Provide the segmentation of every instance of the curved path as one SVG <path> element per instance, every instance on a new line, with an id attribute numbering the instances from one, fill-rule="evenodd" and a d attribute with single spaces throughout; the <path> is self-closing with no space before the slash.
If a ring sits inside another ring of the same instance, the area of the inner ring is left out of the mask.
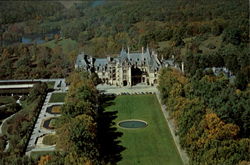
<path id="1" fill-rule="evenodd" d="M 2 127 L 5 122 L 16 114 L 17 113 L 13 114 L 7 118 L 3 120 L 1 125 L 0 126 L 0 135 L 2 135 Z M 7 152 L 7 151 L 9 148 L 9 140 L 7 140 L 7 144 L 3 152 Z M 21 95 L 18 100 L 15 102 L 20 105 L 21 105 L 20 99 L 23 97 Z M 6 106 L 5 104 L 4 106 Z"/>
<path id="2" fill-rule="evenodd" d="M 2 127 L 6 121 L 15 115 L 16 114 L 12 114 L 12 115 L 3 120 L 1 125 L 0 126 L 0 135 L 2 135 Z"/>

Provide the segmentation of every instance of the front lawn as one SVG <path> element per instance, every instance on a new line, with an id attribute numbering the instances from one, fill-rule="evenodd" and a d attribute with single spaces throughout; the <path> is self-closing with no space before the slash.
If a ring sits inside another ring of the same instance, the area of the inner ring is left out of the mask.
<path id="1" fill-rule="evenodd" d="M 124 165 L 139 165 L 137 164 L 146 165 L 179 165 L 183 164 L 173 140 L 173 139 L 168 126 L 162 113 L 157 99 L 155 95 L 125 95 L 116 97 L 113 101 L 114 105 L 107 107 L 107 111 L 118 111 L 118 116 L 115 121 L 117 123 L 122 120 L 133 119 L 138 119 L 146 121 L 148 124 L 147 128 L 135 129 L 133 130 L 118 128 L 119 131 L 123 132 L 123 136 L 118 140 L 121 140 L 121 145 L 126 148 L 122 153 L 122 160 L 117 164 Z"/>

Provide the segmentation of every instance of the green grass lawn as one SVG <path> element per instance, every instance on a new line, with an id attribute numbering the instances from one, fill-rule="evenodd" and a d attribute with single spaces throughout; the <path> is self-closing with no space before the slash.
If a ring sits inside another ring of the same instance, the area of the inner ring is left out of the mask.
<path id="1" fill-rule="evenodd" d="M 55 82 L 53 81 L 51 82 L 47 82 L 48 88 L 53 89 L 54 88 Z"/>
<path id="2" fill-rule="evenodd" d="M 145 128 L 133 130 L 119 128 L 117 129 L 125 134 L 120 138 L 122 147 L 123 146 L 127 148 L 122 152 L 123 159 L 117 164 L 124 165 L 139 165 L 137 164 L 146 165 L 181 165 L 182 162 L 174 142 L 168 126 L 161 111 L 160 106 L 157 99 L 155 95 L 122 95 L 124 96 L 119 96 L 113 101 L 114 105 L 107 107 L 107 111 L 118 111 L 118 116 L 116 119 L 116 123 L 122 120 L 131 119 L 140 119 L 146 121 L 149 125 Z"/>
<path id="3" fill-rule="evenodd" d="M 58 102 L 64 102 L 64 101 L 66 94 L 67 93 L 53 93 L 50 99 L 49 103 Z"/>
<path id="4" fill-rule="evenodd" d="M 14 103 L 16 101 L 13 97 L 9 96 L 0 96 L 0 106 L 1 104 L 5 104 Z"/>
<path id="5" fill-rule="evenodd" d="M 220 36 L 210 36 L 207 40 L 203 41 L 199 47 L 203 52 L 204 53 L 214 52 L 216 51 L 221 47 L 222 43 L 222 35 Z M 206 46 L 208 45 L 211 44 L 215 46 L 217 48 L 213 49 L 210 49 Z"/>
<path id="6" fill-rule="evenodd" d="M 62 39 L 58 41 L 54 40 L 52 40 L 42 44 L 40 45 L 46 46 L 50 48 L 53 48 L 57 46 L 61 46 L 63 50 L 64 53 L 68 53 L 73 50 L 77 48 L 77 42 L 75 40 L 69 39 Z"/>

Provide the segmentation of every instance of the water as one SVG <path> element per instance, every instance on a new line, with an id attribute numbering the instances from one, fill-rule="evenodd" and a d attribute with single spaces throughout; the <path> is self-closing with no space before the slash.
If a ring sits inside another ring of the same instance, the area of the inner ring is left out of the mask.
<path id="1" fill-rule="evenodd" d="M 147 126 L 147 123 L 143 121 L 135 120 L 130 120 L 126 121 L 123 121 L 118 124 L 120 127 L 127 128 L 143 128 Z"/>
<path id="2" fill-rule="evenodd" d="M 97 0 L 93 2 L 91 6 L 94 7 L 100 6 L 104 4 L 105 2 L 105 0 Z"/>
<path id="3" fill-rule="evenodd" d="M 22 37 L 21 42 L 25 44 L 32 44 L 30 43 L 35 44 L 41 44 L 47 42 L 45 40 L 40 37 L 38 37 L 34 39 L 26 37 Z"/>
<path id="4" fill-rule="evenodd" d="M 44 34 L 29 34 L 23 35 L 21 39 L 21 43 L 28 44 L 41 44 L 46 42 L 48 41 L 44 40 L 45 37 L 49 39 L 53 39 L 53 38 L 55 34 L 59 34 L 61 32 L 57 31 L 55 31 L 50 33 Z"/>

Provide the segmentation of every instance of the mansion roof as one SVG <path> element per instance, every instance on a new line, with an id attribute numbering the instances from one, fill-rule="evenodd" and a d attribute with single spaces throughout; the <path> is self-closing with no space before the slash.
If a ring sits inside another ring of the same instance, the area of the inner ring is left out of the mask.
<path id="1" fill-rule="evenodd" d="M 117 65 L 122 67 L 123 66 L 145 66 L 149 67 L 149 70 L 153 72 L 159 70 L 160 66 L 161 68 L 161 63 L 158 59 L 157 55 L 154 51 L 150 52 L 148 48 L 147 49 L 144 53 L 143 49 L 142 52 L 138 53 L 130 53 L 128 49 L 128 51 L 124 51 L 126 50 L 122 49 L 119 56 L 115 58 L 108 57 L 106 58 L 93 58 L 82 53 L 83 54 L 78 55 L 76 62 L 76 67 L 85 68 L 95 67 L 96 68 L 104 68 L 109 66 L 107 65 Z"/>

